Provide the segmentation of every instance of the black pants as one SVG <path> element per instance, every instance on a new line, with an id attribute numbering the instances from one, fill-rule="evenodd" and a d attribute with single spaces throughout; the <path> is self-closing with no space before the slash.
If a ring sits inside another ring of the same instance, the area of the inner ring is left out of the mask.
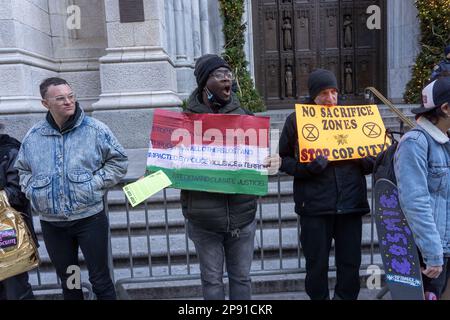
<path id="1" fill-rule="evenodd" d="M 358 296 L 360 288 L 359 270 L 361 262 L 362 215 L 347 214 L 341 215 L 300 216 L 301 232 L 300 239 L 306 260 L 306 276 L 305 285 L 308 296 L 313 300 L 322 300 L 329 299 L 328 277 L 329 263 L 329 255 L 333 237 L 335 241 L 335 258 L 337 270 L 337 282 L 335 288 L 334 299 L 356 300 Z"/>
<path id="2" fill-rule="evenodd" d="M 423 282 L 424 292 L 433 292 L 439 300 L 442 294 L 446 289 L 448 280 L 450 276 L 450 257 L 444 257 L 444 264 L 442 267 L 442 271 L 438 278 L 430 278 L 422 274 L 422 278 Z M 419 254 L 419 258 L 421 267 L 425 269 L 426 267 L 419 249 L 418 248 Z"/>
<path id="3" fill-rule="evenodd" d="M 78 256 L 78 248 L 81 248 L 87 267 L 89 274 L 89 280 L 92 285 L 94 292 L 98 300 L 116 300 L 116 295 L 114 285 L 111 278 L 108 263 L 108 237 L 109 225 L 106 215 L 103 211 L 93 216 L 70 222 L 49 222 L 41 221 L 42 231 L 45 244 L 51 260 L 62 283 L 63 295 L 65 300 L 83 300 L 83 294 L 81 289 L 71 289 L 67 288 L 67 280 L 73 273 L 67 273 L 67 268 L 72 265 L 79 265 Z"/>
<path id="4" fill-rule="evenodd" d="M 27 272 L 8 278 L 0 282 L 0 300 L 29 300 L 34 299 L 34 297 L 31 286 L 28 281 L 29 277 Z"/>

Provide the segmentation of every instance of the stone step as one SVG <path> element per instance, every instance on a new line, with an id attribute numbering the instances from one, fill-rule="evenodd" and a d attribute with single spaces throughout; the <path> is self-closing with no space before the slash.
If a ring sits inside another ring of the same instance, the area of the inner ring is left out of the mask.
<path id="1" fill-rule="evenodd" d="M 125 208 L 120 206 L 114 207 L 109 209 L 109 214 L 110 228 L 113 236 L 126 234 L 129 225 L 132 233 L 144 233 L 148 227 L 150 234 L 166 234 L 166 228 L 172 233 L 184 233 L 184 217 L 178 204 L 176 207 L 168 207 L 166 210 L 162 205 L 155 208 L 148 206 L 146 212 L 145 207 L 139 206 L 135 208 L 128 206 L 129 214 L 127 214 Z M 278 223 L 283 227 L 296 224 L 297 218 L 297 214 L 295 214 L 295 206 L 292 196 L 285 201 L 279 202 L 267 202 L 261 201 L 257 208 L 256 217 L 263 221 L 265 227 L 275 227 Z M 42 232 L 39 217 L 35 216 L 33 217 L 35 233 L 40 237 Z M 368 195 L 370 208 L 372 206 L 371 199 L 371 191 Z M 364 219 L 370 219 L 367 215 Z"/>
<path id="2" fill-rule="evenodd" d="M 166 222 L 166 213 L 163 208 L 153 209 L 149 209 L 146 216 L 145 210 L 141 209 L 131 209 L 128 216 L 125 211 L 110 210 L 109 215 L 110 227 L 114 237 L 115 232 L 126 231 L 128 226 L 128 220 L 131 230 L 145 231 L 148 220 L 148 227 L 152 234 L 165 232 Z M 262 218 L 266 226 L 275 223 L 279 220 L 284 224 L 297 220 L 297 216 L 294 212 L 294 202 L 287 202 L 281 203 L 280 212 L 277 204 L 271 203 L 262 203 L 258 209 L 257 216 Z M 168 230 L 172 230 L 180 227 L 184 227 L 184 219 L 180 207 L 167 209 L 167 220 Z M 34 222 L 35 230 L 38 235 L 42 234 L 39 218 L 34 216 Z M 161 230 L 161 232 L 155 231 L 156 230 Z M 177 232 L 175 229 L 173 232 Z"/>
<path id="3" fill-rule="evenodd" d="M 162 278 L 166 279 L 170 277 L 189 277 L 196 278 L 200 273 L 199 265 L 197 260 L 193 259 L 189 264 L 173 264 L 169 267 L 168 263 L 160 265 L 151 265 L 151 269 L 148 263 L 138 265 L 134 264 L 132 268 L 128 265 L 120 265 L 114 264 L 114 279 L 116 280 L 133 277 L 154 277 L 155 279 Z M 255 256 L 252 262 L 251 271 L 254 274 L 268 272 L 299 272 L 304 271 L 306 261 L 303 255 L 299 259 L 297 255 L 292 257 L 284 255 L 280 260 L 280 256 L 266 257 L 262 260 L 259 256 Z M 41 267 L 39 271 L 39 278 L 36 268 L 30 272 L 30 283 L 34 285 L 40 283 L 44 284 L 57 283 L 56 274 L 53 270 L 49 270 Z M 375 250 L 373 256 L 367 248 L 362 251 L 362 266 L 375 265 L 382 266 L 381 255 Z M 88 282 L 88 273 L 84 264 L 81 264 L 81 275 L 82 281 Z M 335 267 L 335 259 L 332 250 L 329 259 L 329 266 L 332 271 Z"/>
<path id="4" fill-rule="evenodd" d="M 193 243 L 187 237 L 185 232 L 166 235 L 155 235 L 151 234 L 148 238 L 146 234 L 131 235 L 131 237 L 125 236 L 116 236 L 112 237 L 111 242 L 113 259 L 115 264 L 124 265 L 129 263 L 130 256 L 133 256 L 133 263 L 138 264 L 146 264 L 150 256 L 155 265 L 163 265 L 167 263 L 168 255 L 174 264 L 185 264 L 187 259 L 195 259 L 195 251 Z M 265 228 L 261 231 L 258 225 L 255 237 L 255 256 L 263 255 L 267 257 L 272 257 L 277 255 L 281 252 L 287 256 L 298 256 L 298 252 L 301 252 L 301 247 L 298 240 L 298 230 L 296 226 L 288 227 L 283 226 L 281 231 L 277 228 Z M 367 249 L 372 244 L 372 228 L 369 219 L 364 219 L 362 242 L 362 246 Z M 48 268 L 50 261 L 44 244 L 41 239 L 39 251 L 41 259 L 41 268 Z M 374 244 L 377 245 L 376 229 L 374 225 L 374 232 L 373 236 Z M 84 259 L 80 251 L 79 258 L 82 264 Z"/>
<path id="5" fill-rule="evenodd" d="M 278 180 L 272 180 L 268 182 L 268 194 L 260 198 L 264 202 L 270 202 L 274 200 L 278 197 L 278 191 L 280 191 L 280 195 L 285 198 L 288 197 L 292 198 L 293 192 L 293 177 L 283 174 L 280 176 L 280 186 L 278 186 Z M 180 195 L 180 189 L 167 188 L 160 191 L 147 200 L 148 205 L 153 208 L 157 208 L 158 205 L 162 206 L 164 203 L 164 192 L 166 195 L 166 202 L 170 205 L 176 204 L 179 207 Z M 108 203 L 110 207 L 114 208 L 117 206 L 125 206 L 127 201 L 124 193 L 122 189 L 123 184 L 115 187 L 108 192 Z M 367 185 L 367 189 L 370 194 L 372 187 L 372 175 L 366 175 Z M 141 207 L 144 207 L 142 203 Z"/>
<path id="6" fill-rule="evenodd" d="M 278 204 L 270 203 L 262 203 L 258 209 L 257 216 L 263 219 L 265 226 L 267 226 L 281 221 L 285 227 L 288 223 L 297 222 L 297 216 L 294 212 L 294 205 L 293 201 L 288 203 L 281 203 L 280 209 Z M 149 229 L 164 229 L 166 225 L 166 211 L 161 209 L 147 211 L 147 216 L 145 210 L 137 210 L 131 211 L 129 215 L 130 227 L 136 230 L 144 230 L 146 227 L 146 223 L 148 220 Z M 112 231 L 119 231 L 127 228 L 127 214 L 121 211 L 110 211 L 110 223 Z M 184 218 L 180 208 L 167 210 L 167 221 L 169 229 L 173 229 L 179 227 L 184 227 Z"/>
<path id="7" fill-rule="evenodd" d="M 399 132 L 400 130 L 400 123 L 398 119 L 399 118 L 393 117 L 391 118 L 384 118 L 383 122 L 386 129 L 387 128 L 388 128 L 393 131 Z M 283 127 L 284 123 L 277 123 L 273 125 L 273 129 L 279 130 L 280 135 L 281 135 L 281 131 Z M 404 124 L 404 129 L 405 131 L 409 130 L 406 124 Z M 410 118 L 413 122 L 414 124 L 415 122 L 414 118 Z"/>
<path id="8" fill-rule="evenodd" d="M 268 184 L 268 195 L 264 196 L 266 198 L 276 196 L 278 195 L 278 191 L 279 189 L 282 195 L 288 195 L 292 194 L 292 185 L 293 187 L 292 177 L 286 176 L 280 183 L 280 188 L 278 188 L 278 181 L 270 181 Z M 164 201 L 164 192 L 166 195 L 166 200 L 168 203 L 179 202 L 180 196 L 180 190 L 178 189 L 168 188 L 160 191 L 147 200 L 148 205 L 158 204 L 162 204 Z M 108 192 L 108 202 L 110 206 L 120 205 L 124 205 L 126 201 L 125 195 L 120 186 L 118 186 Z"/>
<path id="9" fill-rule="evenodd" d="M 167 199 L 165 207 L 164 203 L 164 199 L 162 191 L 148 200 L 147 211 L 147 217 L 152 234 L 157 233 L 165 232 L 166 218 L 166 210 L 167 212 L 168 229 L 184 228 L 184 219 L 182 215 L 179 200 L 179 190 L 170 189 L 166 189 Z M 270 188 L 270 196 L 265 196 L 260 198 L 257 213 L 257 217 L 262 218 L 265 223 L 275 223 L 279 213 L 282 223 L 295 220 L 294 206 L 292 191 L 292 181 L 285 181 L 280 183 L 281 189 L 279 198 L 277 193 L 278 187 L 272 184 Z M 146 228 L 146 217 L 145 212 L 146 208 L 144 204 L 138 206 L 134 208 L 128 205 L 122 190 L 115 189 L 109 193 L 108 198 L 111 230 L 113 234 L 126 231 L 128 219 L 132 229 L 138 229 L 140 232 Z M 372 176 L 366 176 L 368 193 L 369 204 L 371 207 L 372 185 Z M 36 233 L 40 236 L 41 232 L 40 222 L 38 216 L 34 216 L 33 219 Z M 128 209 L 129 215 L 126 214 Z"/>
<path id="10" fill-rule="evenodd" d="M 114 280 L 122 284 L 127 294 L 125 295 L 119 290 L 119 298 L 144 299 L 172 299 L 201 298 L 201 284 L 199 278 L 199 265 L 193 262 L 188 268 L 186 265 L 174 266 L 170 269 L 166 266 L 155 267 L 150 271 L 148 266 L 139 266 L 134 268 L 132 273 L 129 267 L 114 267 Z M 303 292 L 305 275 L 304 270 L 305 262 L 304 258 L 284 258 L 280 266 L 280 259 L 266 259 L 263 266 L 259 259 L 254 259 L 251 269 L 253 294 L 267 294 L 279 292 Z M 40 272 L 38 281 L 36 270 L 32 270 L 30 274 L 30 282 L 33 286 L 38 299 L 61 299 L 61 290 L 42 291 L 38 290 L 40 284 L 46 285 L 58 283 L 55 272 Z M 366 268 L 370 265 L 377 265 L 382 269 L 381 255 L 376 254 L 372 257 L 368 252 L 362 252 L 362 265 L 360 273 L 361 279 L 361 288 L 366 288 L 367 273 Z M 330 269 L 329 276 L 329 285 L 332 289 L 336 283 L 335 262 L 332 255 L 329 260 Z M 88 283 L 88 273 L 83 267 L 81 273 L 82 282 Z M 227 285 L 229 279 L 225 277 L 223 282 Z M 132 276 L 133 280 L 129 281 Z"/>
<path id="11" fill-rule="evenodd" d="M 280 272 L 278 261 L 271 261 L 273 265 L 267 264 L 265 270 L 261 270 L 260 266 L 255 263 L 252 266 L 252 295 L 265 294 L 269 294 L 279 292 L 294 292 L 303 293 L 305 290 L 305 275 L 304 268 L 305 262 L 302 258 L 301 264 L 303 267 L 299 268 L 298 260 L 284 260 L 284 268 Z M 183 280 L 157 281 L 159 279 L 151 279 L 154 281 L 143 281 L 139 283 L 128 283 L 122 280 L 123 287 L 126 291 L 126 295 L 119 291 L 120 298 L 125 299 L 184 299 L 189 298 L 200 299 L 202 296 L 201 283 L 199 279 Z M 362 255 L 362 267 L 360 274 L 361 288 L 367 288 L 367 279 L 368 275 L 366 271 L 367 266 L 372 265 L 371 258 L 367 255 Z M 329 271 L 329 288 L 334 288 L 336 281 L 336 271 Z M 374 256 L 373 264 L 378 266 L 382 269 L 381 255 Z M 335 270 L 333 257 L 330 260 L 330 270 Z M 224 278 L 225 289 L 228 293 L 228 278 Z M 383 276 L 381 279 L 381 285 L 385 285 Z M 381 270 L 381 275 L 385 274 Z"/>
<path id="12" fill-rule="evenodd" d="M 271 117 L 271 129 L 277 129 L 281 132 L 285 122 L 286 118 L 293 110 L 285 110 L 275 111 L 276 110 L 263 113 Z M 381 116 L 386 127 L 393 129 L 397 129 L 399 123 L 399 119 L 397 115 L 390 110 L 386 105 L 377 105 Z M 406 116 L 414 122 L 414 114 L 411 113 L 411 109 L 417 107 L 418 105 L 400 104 L 395 106 Z"/>
<path id="13" fill-rule="evenodd" d="M 382 115 L 384 125 L 387 126 L 391 124 L 399 123 L 400 119 L 394 114 L 389 111 L 386 110 L 384 115 Z M 279 121 L 281 122 L 275 122 L 271 123 L 271 128 L 280 130 L 279 132 L 281 135 L 281 129 L 282 131 L 285 122 L 283 121 Z M 412 114 L 405 114 L 407 118 L 408 118 L 414 122 L 415 116 Z"/>

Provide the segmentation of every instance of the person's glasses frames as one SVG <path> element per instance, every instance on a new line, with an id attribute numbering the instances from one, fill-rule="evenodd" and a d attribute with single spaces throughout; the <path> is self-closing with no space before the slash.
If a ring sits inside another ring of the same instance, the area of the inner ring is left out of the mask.
<path id="1" fill-rule="evenodd" d="M 232 72 L 230 71 L 216 71 L 211 74 L 212 78 L 213 76 L 217 81 L 221 81 L 227 79 L 233 81 L 235 78 Z"/>
<path id="2" fill-rule="evenodd" d="M 48 100 L 53 100 L 60 104 L 63 104 L 66 100 L 66 99 L 72 102 L 76 100 L 76 95 L 73 93 L 70 94 L 66 96 L 59 96 L 48 98 L 45 99 Z"/>

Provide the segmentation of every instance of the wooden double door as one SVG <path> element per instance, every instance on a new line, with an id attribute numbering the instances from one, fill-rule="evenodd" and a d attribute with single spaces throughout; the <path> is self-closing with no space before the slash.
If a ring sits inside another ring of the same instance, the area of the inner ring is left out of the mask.
<path id="1" fill-rule="evenodd" d="M 291 108 L 294 102 L 301 101 L 308 95 L 307 79 L 310 72 L 316 68 L 324 68 L 332 71 L 336 75 L 343 104 L 364 103 L 364 89 L 369 86 L 374 86 L 384 94 L 386 87 L 386 23 L 385 0 L 252 0 L 253 30 L 256 86 L 258 90 L 263 96 L 268 109 Z M 380 10 L 367 13 L 369 7 L 375 5 Z M 374 24 L 378 23 L 380 28 L 373 29 Z"/>

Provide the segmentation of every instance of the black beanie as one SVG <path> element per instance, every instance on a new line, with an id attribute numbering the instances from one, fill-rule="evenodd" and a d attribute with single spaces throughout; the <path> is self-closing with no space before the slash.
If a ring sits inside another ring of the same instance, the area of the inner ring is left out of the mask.
<path id="1" fill-rule="evenodd" d="M 209 76 L 213 71 L 221 67 L 224 67 L 230 70 L 231 69 L 227 62 L 223 59 L 217 55 L 213 54 L 207 54 L 200 57 L 197 61 L 195 65 L 194 75 L 195 75 L 197 83 L 199 90 L 202 90 L 206 84 Z"/>
<path id="2" fill-rule="evenodd" d="M 333 88 L 338 90 L 336 77 L 331 71 L 323 69 L 316 69 L 309 75 L 308 84 L 309 93 L 311 100 L 314 100 L 321 91 L 326 89 Z"/>

